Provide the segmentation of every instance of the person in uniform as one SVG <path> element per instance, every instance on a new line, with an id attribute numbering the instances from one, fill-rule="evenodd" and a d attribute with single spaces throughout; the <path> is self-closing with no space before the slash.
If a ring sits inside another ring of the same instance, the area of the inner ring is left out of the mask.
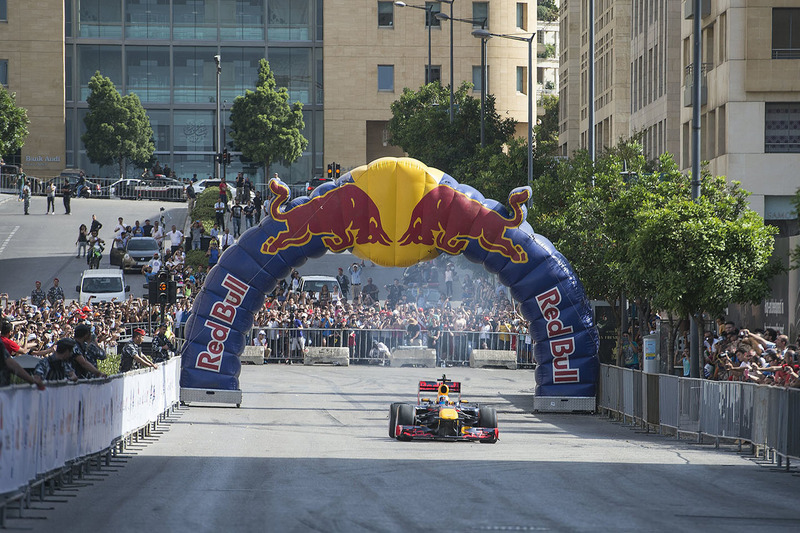
<path id="1" fill-rule="evenodd" d="M 152 358 L 155 363 L 165 362 L 175 353 L 175 347 L 166 336 L 167 327 L 167 323 L 161 323 L 158 328 L 152 342 Z"/>
<path id="2" fill-rule="evenodd" d="M 133 330 L 133 335 L 130 342 L 126 343 L 121 352 L 120 372 L 127 372 L 131 370 L 143 367 L 157 368 L 157 366 L 148 359 L 141 351 L 141 345 L 145 332 L 143 329 L 137 328 Z"/>
<path id="3" fill-rule="evenodd" d="M 75 344 L 71 361 L 72 366 L 79 378 L 104 377 L 107 376 L 97 369 L 97 363 L 98 359 L 106 359 L 106 354 L 102 349 L 92 343 L 92 331 L 91 326 L 85 323 L 81 323 L 76 326 L 74 330 L 74 338 Z"/>
<path id="4" fill-rule="evenodd" d="M 38 363 L 33 372 L 33 378 L 40 389 L 43 381 L 54 381 L 68 379 L 76 382 L 78 378 L 70 362 L 76 342 L 73 339 L 65 338 L 56 342 L 56 352 L 43 359 Z"/>

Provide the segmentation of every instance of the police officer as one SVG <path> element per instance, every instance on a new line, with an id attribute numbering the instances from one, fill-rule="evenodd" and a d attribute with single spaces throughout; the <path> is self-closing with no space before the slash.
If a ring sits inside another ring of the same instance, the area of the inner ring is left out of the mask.
<path id="1" fill-rule="evenodd" d="M 122 349 L 120 367 L 120 372 L 127 372 L 135 368 L 145 367 L 156 368 L 158 367 L 148 359 L 141 351 L 141 345 L 145 331 L 139 328 L 133 329 L 133 335 L 130 342 L 126 343 Z"/>
<path id="2" fill-rule="evenodd" d="M 82 323 L 76 326 L 74 330 L 74 337 L 75 345 L 73 351 L 73 366 L 79 378 L 106 377 L 102 372 L 97 369 L 97 363 L 98 359 L 106 359 L 106 353 L 92 342 L 92 330 L 90 324 Z"/>
<path id="3" fill-rule="evenodd" d="M 54 353 L 43 359 L 38 363 L 33 373 L 33 378 L 38 386 L 42 387 L 42 381 L 62 380 L 67 379 L 76 382 L 78 378 L 70 362 L 75 345 L 75 341 L 68 338 L 57 340 L 55 353 Z"/>
<path id="4" fill-rule="evenodd" d="M 158 328 L 155 336 L 152 342 L 152 358 L 154 362 L 158 363 L 167 361 L 174 353 L 175 347 L 166 336 L 167 327 L 167 323 L 161 323 Z"/>

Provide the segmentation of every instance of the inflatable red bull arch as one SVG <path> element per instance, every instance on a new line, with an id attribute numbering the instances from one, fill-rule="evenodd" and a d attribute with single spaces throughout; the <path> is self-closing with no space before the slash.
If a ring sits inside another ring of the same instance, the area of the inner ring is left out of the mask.
<path id="1" fill-rule="evenodd" d="M 566 259 L 544 237 L 537 235 L 526 221 L 526 205 L 531 193 L 530 187 L 519 187 L 509 194 L 510 210 L 440 171 L 408 158 L 382 158 L 345 174 L 335 182 L 322 184 L 307 197 L 290 199 L 289 188 L 277 178 L 268 183 L 274 197 L 269 206 L 269 216 L 241 236 L 237 244 L 226 250 L 208 276 L 186 324 L 180 387 L 214 392 L 239 390 L 240 360 L 255 315 L 262 307 L 267 293 L 294 268 L 329 251 L 340 252 L 350 249 L 354 255 L 383 266 L 405 266 L 432 259 L 441 253 L 462 255 L 497 275 L 520 305 L 523 316 L 530 321 L 536 362 L 536 396 L 594 397 L 599 366 L 598 337 L 585 291 Z"/>

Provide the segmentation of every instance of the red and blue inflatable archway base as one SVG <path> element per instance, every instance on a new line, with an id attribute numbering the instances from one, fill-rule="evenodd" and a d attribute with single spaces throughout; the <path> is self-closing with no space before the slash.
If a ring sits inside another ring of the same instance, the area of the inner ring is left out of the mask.
<path id="1" fill-rule="evenodd" d="M 181 387 L 195 389 L 238 390 L 239 358 L 257 313 L 264 305 L 264 296 L 291 270 L 328 251 L 341 252 L 346 250 L 383 266 L 404 266 L 431 259 L 441 253 L 459 254 L 495 273 L 519 303 L 522 315 L 530 322 L 536 363 L 536 396 L 594 397 L 599 367 L 598 353 L 599 340 L 584 289 L 567 260 L 543 237 L 534 233 L 527 221 L 525 203 L 531 195 L 528 187 L 516 188 L 509 196 L 510 209 L 437 170 L 409 158 L 384 158 L 349 172 L 334 183 L 323 184 L 306 197 L 289 200 L 289 188 L 279 180 L 270 181 L 270 190 L 275 196 L 270 205 L 270 216 L 243 234 L 235 245 L 226 250 L 205 280 L 185 329 L 186 342 L 183 348 Z"/>

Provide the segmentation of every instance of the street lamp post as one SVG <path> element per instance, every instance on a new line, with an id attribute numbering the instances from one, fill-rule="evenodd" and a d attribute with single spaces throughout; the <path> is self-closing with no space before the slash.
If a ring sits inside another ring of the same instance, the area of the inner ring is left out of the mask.
<path id="1" fill-rule="evenodd" d="M 453 58 L 453 35 L 452 26 L 454 21 L 472 24 L 481 23 L 481 31 L 485 31 L 487 19 L 485 18 L 478 19 L 472 18 L 467 19 L 463 18 L 454 18 L 452 15 L 452 0 L 451 1 L 451 15 L 449 16 L 443 13 L 438 13 L 434 16 L 441 21 L 446 20 L 450 20 L 451 26 L 450 42 L 451 56 L 451 63 L 450 68 L 451 72 L 450 95 L 450 121 L 453 122 L 454 118 L 454 99 Z M 481 92 L 481 146 L 485 147 L 484 128 L 484 115 L 485 91 L 486 80 L 485 77 L 485 39 L 483 39 L 481 49 L 481 81 L 482 85 Z"/>
<path id="2" fill-rule="evenodd" d="M 449 17 L 441 13 L 435 15 L 440 21 L 449 19 L 450 23 L 450 40 L 449 44 L 450 58 L 450 99 L 449 112 L 450 124 L 452 124 L 454 120 L 454 50 L 453 27 L 453 4 L 455 0 L 443 0 L 441 1 L 450 5 L 450 13 Z"/>
<path id="3" fill-rule="evenodd" d="M 527 42 L 528 46 L 528 124 L 528 186 L 531 186 L 533 181 L 533 149 L 532 145 L 533 139 L 533 92 L 532 77 L 533 55 L 533 42 L 536 32 L 531 33 L 529 37 L 525 37 L 517 35 L 503 34 L 495 34 L 483 29 L 476 29 L 472 31 L 473 36 L 481 39 L 483 44 L 491 37 L 496 37 L 519 41 Z M 483 123 L 484 115 L 482 102 L 482 145 L 483 147 Z M 481 69 L 485 69 L 484 65 Z"/>
<path id="4" fill-rule="evenodd" d="M 399 1 L 395 1 L 394 4 L 399 7 L 408 7 L 423 10 L 426 12 L 426 21 L 428 28 L 428 59 L 427 70 L 425 78 L 425 84 L 430 83 L 432 64 L 431 34 L 433 16 L 432 7 L 408 4 L 405 2 Z"/>
<path id="5" fill-rule="evenodd" d="M 220 156 L 222 148 L 221 133 L 221 127 L 220 86 L 221 64 L 221 55 L 214 55 L 214 59 L 216 66 L 216 135 L 215 173 L 215 177 L 218 178 L 221 176 L 220 167 Z"/>

